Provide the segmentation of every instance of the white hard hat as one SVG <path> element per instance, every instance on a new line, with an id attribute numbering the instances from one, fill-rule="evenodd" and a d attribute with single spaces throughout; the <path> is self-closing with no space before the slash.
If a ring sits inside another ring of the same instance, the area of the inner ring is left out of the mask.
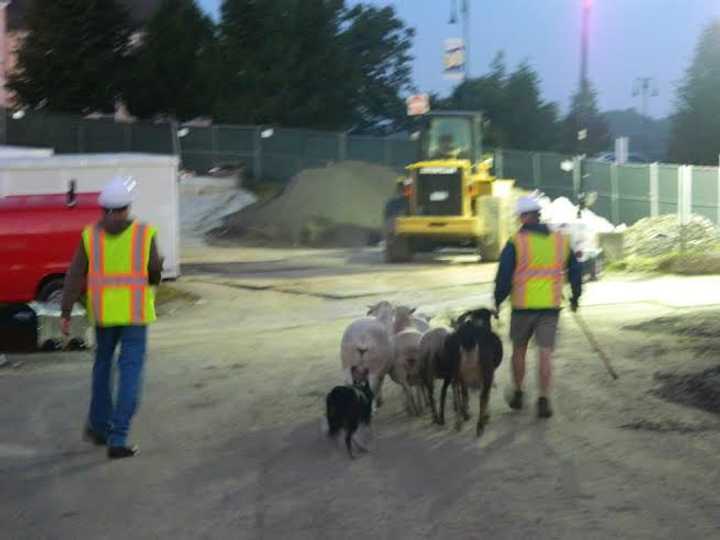
<path id="1" fill-rule="evenodd" d="M 136 184 L 132 177 L 116 176 L 104 187 L 99 197 L 98 201 L 101 207 L 107 209 L 119 209 L 127 207 L 133 202 L 134 196 L 134 189 Z"/>
<path id="2" fill-rule="evenodd" d="M 523 196 L 518 199 L 517 203 L 516 214 L 521 215 L 526 213 L 537 212 L 541 212 L 541 207 L 539 201 L 535 197 L 529 196 Z"/>

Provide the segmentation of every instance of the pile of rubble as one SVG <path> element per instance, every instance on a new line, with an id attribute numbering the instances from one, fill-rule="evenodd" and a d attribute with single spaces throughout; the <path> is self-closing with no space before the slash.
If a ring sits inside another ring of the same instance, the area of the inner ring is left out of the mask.
<path id="1" fill-rule="evenodd" d="M 325 167 L 305 170 L 292 179 L 281 193 L 269 201 L 249 206 L 227 219 L 223 236 L 240 238 L 266 243 L 320 245 L 360 246 L 379 241 L 385 203 L 395 192 L 395 179 L 397 174 L 393 169 L 373 164 L 348 161 Z"/>
<path id="2" fill-rule="evenodd" d="M 682 243 L 683 228 L 677 215 L 665 215 L 660 217 L 645 218 L 640 220 L 626 230 L 624 236 L 624 251 L 626 256 L 656 257 L 668 254 L 680 249 Z M 691 251 L 716 247 L 720 241 L 720 230 L 709 220 L 701 216 L 692 215 L 684 231 L 686 248 Z"/>

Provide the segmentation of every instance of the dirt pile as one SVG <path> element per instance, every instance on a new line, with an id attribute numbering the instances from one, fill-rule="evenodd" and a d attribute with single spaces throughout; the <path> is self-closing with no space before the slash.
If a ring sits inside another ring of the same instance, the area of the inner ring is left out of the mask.
<path id="1" fill-rule="evenodd" d="M 680 249 L 682 241 L 682 227 L 677 215 L 667 215 L 658 217 L 641 219 L 625 231 L 624 238 L 624 251 L 626 257 L 658 257 L 666 255 Z M 712 222 L 702 216 L 692 215 L 685 230 L 685 237 L 686 247 L 689 251 L 696 250 L 706 250 L 717 246 L 720 241 L 720 231 Z"/>
<path id="2" fill-rule="evenodd" d="M 720 367 L 715 367 L 696 374 L 683 375 L 664 373 L 656 374 L 656 379 L 662 383 L 655 393 L 664 399 L 710 412 L 720 414 Z"/>
<path id="3" fill-rule="evenodd" d="M 282 243 L 316 245 L 342 245 L 346 246 L 365 245 L 379 241 L 384 205 L 395 191 L 396 172 L 389 168 L 361 162 L 344 162 L 324 168 L 306 170 L 294 177 L 279 195 L 268 201 L 249 206 L 229 218 L 219 235 L 225 238 L 232 237 L 268 243 Z"/>

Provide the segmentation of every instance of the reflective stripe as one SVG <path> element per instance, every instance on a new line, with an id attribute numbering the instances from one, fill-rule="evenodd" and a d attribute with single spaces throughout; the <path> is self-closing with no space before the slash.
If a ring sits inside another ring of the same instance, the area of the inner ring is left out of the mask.
<path id="1" fill-rule="evenodd" d="M 143 286 L 147 284 L 147 278 L 143 277 L 120 276 L 110 275 L 106 276 L 88 275 L 88 285 L 94 287 L 109 287 L 113 286 L 117 287 L 122 286 Z"/>
<path id="2" fill-rule="evenodd" d="M 522 279 L 523 274 L 528 271 L 530 256 L 529 235 L 520 233 L 517 236 L 516 254 L 517 258 L 515 282 L 514 286 L 516 295 L 513 299 L 513 303 L 520 301 L 523 305 L 527 305 L 527 279 Z"/>
<path id="3" fill-rule="evenodd" d="M 146 265 L 143 264 L 145 251 L 144 252 L 147 230 L 147 226 L 144 224 L 136 226 L 133 235 L 132 243 L 133 259 L 132 271 L 137 274 L 143 274 L 145 271 Z"/>
<path id="4" fill-rule="evenodd" d="M 145 302 L 145 288 L 132 288 L 131 305 L 131 319 L 133 323 L 140 324 L 144 322 Z"/>

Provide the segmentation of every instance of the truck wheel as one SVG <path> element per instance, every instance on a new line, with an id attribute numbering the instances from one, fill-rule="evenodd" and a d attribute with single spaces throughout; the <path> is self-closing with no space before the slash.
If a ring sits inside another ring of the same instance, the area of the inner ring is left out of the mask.
<path id="1" fill-rule="evenodd" d="M 477 241 L 477 251 L 481 258 L 482 262 L 495 262 L 499 260 L 501 252 L 501 248 L 499 242 L 493 238 L 479 238 Z"/>
<path id="2" fill-rule="evenodd" d="M 62 300 L 62 296 L 64 284 L 64 278 L 56 278 L 47 282 L 40 290 L 36 299 L 41 303 L 60 304 Z"/>
<path id="3" fill-rule="evenodd" d="M 413 255 L 409 239 L 405 237 L 400 237 L 393 235 L 387 235 L 385 241 L 385 262 L 392 263 L 399 263 L 412 261 L 412 255 Z"/>

